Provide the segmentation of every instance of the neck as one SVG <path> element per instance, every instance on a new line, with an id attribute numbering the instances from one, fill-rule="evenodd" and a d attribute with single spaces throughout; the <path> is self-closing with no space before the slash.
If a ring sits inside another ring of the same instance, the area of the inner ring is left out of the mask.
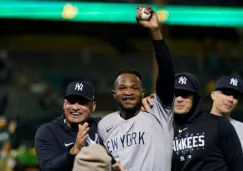
<path id="1" fill-rule="evenodd" d="M 123 119 L 127 120 L 125 119 L 129 119 L 137 115 L 140 111 L 140 109 L 133 108 L 135 109 L 120 109 L 120 115 Z"/>
<path id="2" fill-rule="evenodd" d="M 78 130 L 78 126 L 79 124 L 74 123 L 70 123 L 66 121 L 66 125 L 70 128 L 74 130 Z"/>
<path id="3" fill-rule="evenodd" d="M 229 118 L 230 116 L 230 114 L 228 113 L 224 113 L 219 111 L 216 107 L 212 107 L 211 112 L 210 113 L 214 115 L 221 116 L 225 116 L 223 117 Z"/>

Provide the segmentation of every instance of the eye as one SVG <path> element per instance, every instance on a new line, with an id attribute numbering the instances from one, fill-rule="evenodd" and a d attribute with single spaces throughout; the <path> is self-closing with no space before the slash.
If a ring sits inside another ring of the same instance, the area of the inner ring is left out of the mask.
<path id="1" fill-rule="evenodd" d="M 121 86 L 117 88 L 119 89 L 117 90 L 123 90 L 127 87 Z"/>
<path id="2" fill-rule="evenodd" d="M 233 96 L 234 99 L 239 99 L 239 95 L 236 93 L 229 91 L 222 91 L 222 95 L 223 94 L 227 96 Z"/>
<path id="3" fill-rule="evenodd" d="M 74 104 L 78 101 L 74 100 L 67 100 L 67 103 L 70 104 Z"/>

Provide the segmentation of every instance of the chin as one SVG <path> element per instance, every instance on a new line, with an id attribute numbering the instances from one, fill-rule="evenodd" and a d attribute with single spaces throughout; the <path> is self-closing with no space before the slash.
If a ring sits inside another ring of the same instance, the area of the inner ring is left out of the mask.
<path id="1" fill-rule="evenodd" d="M 230 114 L 232 111 L 232 109 L 226 109 L 221 112 L 225 115 L 226 115 Z"/>
<path id="2" fill-rule="evenodd" d="M 175 112 L 175 114 L 180 115 L 184 115 L 186 113 L 182 112 Z"/>
<path id="3" fill-rule="evenodd" d="M 84 120 L 83 116 L 82 118 L 74 118 L 70 117 L 69 119 L 71 123 L 73 123 L 78 124 L 83 122 Z"/>
<path id="4" fill-rule="evenodd" d="M 125 105 L 124 107 L 123 105 L 123 109 L 128 110 L 136 110 L 138 108 L 134 105 Z"/>

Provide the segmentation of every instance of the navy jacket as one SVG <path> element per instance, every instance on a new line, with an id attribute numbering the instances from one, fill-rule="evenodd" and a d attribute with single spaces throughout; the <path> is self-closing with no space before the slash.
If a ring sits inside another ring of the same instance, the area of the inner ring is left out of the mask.
<path id="1" fill-rule="evenodd" d="M 70 154 L 69 151 L 74 144 L 76 140 L 77 130 L 70 129 L 65 123 L 65 119 L 63 114 L 62 116 L 58 117 L 54 120 L 50 122 L 40 126 L 37 131 L 35 139 L 35 147 L 38 161 L 40 169 L 40 171 L 71 171 L 72 169 L 75 156 Z M 95 118 L 91 117 L 88 121 L 90 130 L 89 131 L 89 137 L 86 142 L 86 146 L 92 143 L 99 143 L 97 131 L 97 125 L 101 118 Z"/>
<path id="2" fill-rule="evenodd" d="M 231 123 L 224 117 L 218 116 L 211 114 L 202 112 L 202 97 L 198 80 L 192 75 L 188 73 L 183 73 L 183 75 L 186 75 L 187 79 L 192 82 L 197 91 L 194 97 L 193 107 L 190 112 L 186 115 L 174 114 L 174 133 L 173 150 L 172 171 L 243 171 L 243 154 L 241 145 L 239 139 L 235 130 Z M 175 76 L 182 75 L 179 74 Z"/>

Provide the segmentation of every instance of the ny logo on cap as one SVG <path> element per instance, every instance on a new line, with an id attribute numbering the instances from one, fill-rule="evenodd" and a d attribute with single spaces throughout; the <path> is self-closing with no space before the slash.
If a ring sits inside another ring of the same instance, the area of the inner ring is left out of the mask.
<path id="1" fill-rule="evenodd" d="M 234 78 L 231 78 L 230 83 L 230 84 L 234 86 L 238 86 L 238 80 Z"/>
<path id="2" fill-rule="evenodd" d="M 182 76 L 181 76 L 179 79 L 178 83 L 183 85 L 184 83 L 186 86 L 187 78 Z"/>
<path id="3" fill-rule="evenodd" d="M 76 83 L 75 86 L 75 90 L 80 91 L 84 90 L 83 89 L 83 84 L 81 83 Z"/>

